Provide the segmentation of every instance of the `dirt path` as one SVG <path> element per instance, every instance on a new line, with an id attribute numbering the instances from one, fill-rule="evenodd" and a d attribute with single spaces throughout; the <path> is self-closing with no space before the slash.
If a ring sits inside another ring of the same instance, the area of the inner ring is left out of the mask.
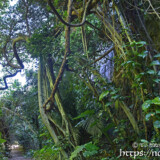
<path id="1" fill-rule="evenodd" d="M 11 153 L 12 157 L 13 158 L 9 158 L 9 160 L 32 160 L 30 159 L 24 158 L 22 151 L 18 150 L 19 149 L 14 149 L 14 151 L 13 149 Z"/>

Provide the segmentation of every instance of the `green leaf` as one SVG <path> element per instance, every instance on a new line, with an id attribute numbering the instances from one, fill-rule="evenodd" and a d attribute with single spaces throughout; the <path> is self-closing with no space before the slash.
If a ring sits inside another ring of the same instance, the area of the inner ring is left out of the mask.
<path id="1" fill-rule="evenodd" d="M 40 137 L 48 135 L 45 133 L 43 133 L 38 136 Z"/>
<path id="2" fill-rule="evenodd" d="M 114 102 L 107 102 L 105 105 L 105 107 L 111 106 L 113 103 Z"/>
<path id="3" fill-rule="evenodd" d="M 149 143 L 147 140 L 143 139 L 141 139 L 141 142 L 144 143 Z"/>
<path id="4" fill-rule="evenodd" d="M 137 47 L 141 47 L 147 44 L 146 43 L 145 41 L 140 41 L 138 42 L 134 41 L 130 43 L 131 44 L 126 46 L 133 46 L 137 45 Z"/>
<path id="5" fill-rule="evenodd" d="M 160 57 L 160 53 L 154 56 L 155 58 L 159 58 Z"/>
<path id="6" fill-rule="evenodd" d="M 146 45 L 146 42 L 144 41 L 138 41 L 140 42 L 136 42 L 136 44 L 141 45 Z"/>
<path id="7" fill-rule="evenodd" d="M 114 123 L 110 123 L 104 128 L 104 132 L 106 132 L 110 129 L 116 126 L 115 125 Z"/>
<path id="8" fill-rule="evenodd" d="M 0 138 L 0 143 L 5 143 L 6 141 L 7 140 L 1 139 Z"/>
<path id="9" fill-rule="evenodd" d="M 109 94 L 109 93 L 108 89 L 107 91 L 101 93 L 101 95 L 99 97 L 99 101 L 100 101 Z"/>
<path id="10" fill-rule="evenodd" d="M 93 142 L 88 142 L 90 143 L 85 144 L 85 148 L 89 151 L 98 150 L 100 148 L 98 147 L 94 144 L 91 143 Z"/>
<path id="11" fill-rule="evenodd" d="M 84 157 L 89 157 L 94 155 L 98 153 L 98 151 L 94 150 L 92 151 L 85 151 L 83 154 Z"/>
<path id="12" fill-rule="evenodd" d="M 153 79 L 153 81 L 159 84 L 160 80 L 160 79 Z"/>
<path id="13" fill-rule="evenodd" d="M 146 72 L 149 74 L 154 75 L 155 73 L 155 71 L 154 70 L 150 70 Z"/>
<path id="14" fill-rule="evenodd" d="M 115 100 L 119 98 L 121 96 L 119 95 L 115 95 L 110 98 Z"/>
<path id="15" fill-rule="evenodd" d="M 94 144 L 91 143 L 93 142 L 88 142 L 90 143 L 85 144 L 85 149 L 87 150 L 83 153 L 84 157 L 89 157 L 94 155 L 98 153 L 98 151 L 96 151 L 100 148 L 98 147 Z"/>
<path id="16" fill-rule="evenodd" d="M 77 119 L 82 118 L 86 116 L 89 116 L 94 114 L 94 110 L 86 110 L 86 111 L 82 113 L 78 116 L 72 119 L 75 119 L 73 120 Z"/>
<path id="17" fill-rule="evenodd" d="M 160 109 L 156 109 L 156 114 L 160 114 Z"/>
<path id="18" fill-rule="evenodd" d="M 73 151 L 70 157 L 69 160 L 73 160 L 73 158 L 77 157 L 77 156 L 85 147 L 85 145 L 80 145 L 82 146 L 77 146 L 74 151 L 74 153 Z"/>
<path id="19" fill-rule="evenodd" d="M 160 65 L 160 64 L 159 60 L 156 60 L 154 61 L 150 64 L 151 66 L 156 65 Z"/>
<path id="20" fill-rule="evenodd" d="M 137 42 L 133 41 L 131 42 L 127 45 L 124 45 L 124 47 L 127 46 L 135 46 L 137 44 L 135 43 Z"/>
<path id="21" fill-rule="evenodd" d="M 148 51 L 143 51 L 142 53 L 138 54 L 138 56 L 144 58 L 148 55 Z"/>
<path id="22" fill-rule="evenodd" d="M 42 148 L 40 151 L 40 153 L 43 153 L 46 149 L 47 148 Z"/>
<path id="23" fill-rule="evenodd" d="M 113 95 L 118 93 L 118 90 L 114 90 L 109 94 Z"/>
<path id="24" fill-rule="evenodd" d="M 158 119 L 156 122 L 155 120 L 153 124 L 155 128 L 160 128 L 160 121 Z"/>
<path id="25" fill-rule="evenodd" d="M 156 105 L 160 105 L 160 97 L 157 97 L 153 99 L 152 102 L 152 103 Z"/>
<path id="26" fill-rule="evenodd" d="M 148 100 L 144 102 L 142 106 L 142 109 L 145 111 L 147 111 L 151 104 L 152 104 L 152 100 Z"/>
<path id="27" fill-rule="evenodd" d="M 155 115 L 155 112 L 151 112 L 147 114 L 146 115 L 145 117 L 146 121 L 149 121 L 151 117 Z"/>

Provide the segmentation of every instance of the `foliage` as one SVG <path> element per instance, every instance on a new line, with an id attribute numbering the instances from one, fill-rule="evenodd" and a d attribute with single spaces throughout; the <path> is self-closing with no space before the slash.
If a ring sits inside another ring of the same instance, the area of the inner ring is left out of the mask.
<path id="1" fill-rule="evenodd" d="M 2 145 L 5 141 L 6 143 L 6 140 L 4 139 L 2 139 L 1 135 L 2 137 L 2 133 L 0 131 L 0 158 L 3 160 L 5 160 L 5 151 Z"/>
<path id="2" fill-rule="evenodd" d="M 2 134 L 0 131 L 0 144 L 4 144 L 3 143 L 7 141 L 1 138 Z"/>
<path id="3" fill-rule="evenodd" d="M 45 146 L 41 149 L 37 151 L 34 151 L 34 158 L 38 159 L 39 160 L 47 160 L 58 159 L 59 158 L 59 154 L 60 148 L 57 147 L 53 145 L 48 145 L 46 146 Z"/>
<path id="4" fill-rule="evenodd" d="M 159 126 L 160 122 L 159 115 L 160 111 L 158 106 L 160 106 L 160 97 L 157 97 L 152 100 L 147 100 L 143 103 L 142 108 L 146 114 L 145 118 L 148 122 L 152 117 L 153 121 L 153 126 L 156 128 L 160 128 L 160 124 Z"/>
<path id="5" fill-rule="evenodd" d="M 94 144 L 91 143 L 93 142 L 90 142 L 83 145 L 79 146 L 77 146 L 74 151 L 74 153 L 73 151 L 70 157 L 70 160 L 74 160 L 72 159 L 78 156 L 78 154 L 82 153 L 85 158 L 92 157 L 93 160 L 93 157 L 91 156 L 94 156 L 98 153 L 99 147 L 98 147 Z"/>
<path id="6" fill-rule="evenodd" d="M 159 29 L 159 1 L 124 1 L 126 0 L 118 1 L 114 0 L 110 1 L 103 0 L 87 1 L 78 0 L 73 2 L 68 0 L 57 1 L 47 0 L 43 1 L 35 0 L 19 0 L 15 6 L 11 7 L 8 6 L 8 1 L 1 0 L 0 3 L 0 69 L 2 73 L 0 81 L 0 90 L 9 89 L 5 91 L 1 91 L 1 97 L 0 106 L 2 110 L 0 113 L 1 118 L 0 129 L 6 142 L 5 149 L 16 140 L 22 145 L 27 154 L 37 159 L 102 159 L 102 160 L 119 158 L 119 149 L 128 150 L 133 150 L 132 145 L 133 142 L 150 142 L 159 143 L 160 113 L 159 107 L 160 103 L 160 72 L 160 68 Z M 16 80 L 11 86 L 8 79 L 14 76 L 23 69 L 23 65 L 27 69 L 26 74 L 27 85 L 23 86 Z M 29 62 L 36 63 L 37 67 L 30 70 L 28 66 Z M 0 138 L 0 143 L 5 141 Z M 129 157 L 120 157 L 125 159 Z"/>

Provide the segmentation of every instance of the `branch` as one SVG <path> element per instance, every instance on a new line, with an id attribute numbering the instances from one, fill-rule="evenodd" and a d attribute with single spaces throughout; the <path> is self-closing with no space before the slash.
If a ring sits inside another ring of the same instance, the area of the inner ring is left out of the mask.
<path id="1" fill-rule="evenodd" d="M 48 113 L 47 115 L 48 119 L 60 130 L 63 134 L 64 136 L 65 134 L 65 132 L 63 128 L 53 119 L 52 118 Z"/>
<path id="2" fill-rule="evenodd" d="M 3 53 L 8 65 L 13 68 L 18 69 L 23 69 L 24 67 L 23 63 L 19 57 L 18 52 L 17 54 L 16 44 L 18 41 L 22 41 L 25 40 L 25 41 L 27 40 L 27 36 L 20 36 L 13 40 L 12 45 L 13 50 L 14 54 L 15 57 L 19 65 L 20 66 L 12 64 L 8 58 L 6 54 L 6 51 L 7 45 L 9 41 L 7 40 L 4 47 L 3 48 Z M 13 74 L 7 75 L 3 77 L 3 82 L 4 80 L 5 87 L 1 87 L 0 90 L 3 90 L 8 89 L 8 85 L 6 79 L 12 77 L 16 76 L 17 73 L 21 71 L 22 70 L 19 70 L 17 71 Z"/>
<path id="3" fill-rule="evenodd" d="M 154 12 L 157 16 L 160 20 L 160 16 L 159 15 L 153 6 L 150 0 L 148 0 L 149 3 Z"/>
<path id="4" fill-rule="evenodd" d="M 7 75 L 3 77 L 3 80 L 5 84 L 5 87 L 0 88 L 0 90 L 3 90 L 8 89 L 8 85 L 7 84 L 6 79 L 9 78 L 16 76 L 17 73 L 21 71 L 19 70 L 17 71 L 13 74 Z"/>
<path id="5" fill-rule="evenodd" d="M 16 69 L 23 69 L 24 67 L 23 63 L 22 62 L 19 57 L 18 52 L 17 54 L 16 43 L 19 41 L 27 41 L 27 38 L 29 37 L 25 36 L 21 36 L 17 37 L 17 38 L 13 40 L 12 45 L 13 50 L 14 54 L 15 57 L 19 65 L 20 66 L 11 63 L 6 54 L 6 51 L 7 45 L 9 41 L 6 41 L 5 46 L 3 48 L 3 53 L 8 65 L 13 68 Z"/>
<path id="6" fill-rule="evenodd" d="M 62 77 L 63 73 L 65 69 L 67 59 L 67 55 L 71 54 L 70 53 L 70 27 L 68 26 L 66 26 L 65 33 L 65 40 L 66 38 L 65 45 L 65 52 L 63 60 L 60 68 L 59 71 L 58 75 L 53 86 L 53 89 L 51 95 L 48 99 L 43 106 L 43 108 L 46 108 L 46 105 L 50 102 L 54 102 L 54 96 L 56 92 L 58 86 Z M 71 12 L 72 0 L 69 0 L 68 5 L 68 9 L 67 13 L 68 17 L 67 18 L 69 24 L 71 21 Z"/>
<path id="7" fill-rule="evenodd" d="M 102 55 L 102 56 L 98 58 L 93 62 L 90 64 L 93 64 L 105 57 L 107 55 L 113 50 L 114 50 L 115 46 L 114 46 L 111 48 Z"/>
<path id="8" fill-rule="evenodd" d="M 90 13 L 94 13 L 90 10 L 93 9 L 98 3 L 99 1 L 100 3 L 100 0 L 93 0 L 91 4 L 88 6 L 88 11 L 89 9 Z M 83 10 L 83 6 L 82 8 L 78 9 L 75 11 L 76 10 L 72 11 L 72 15 L 74 16 L 78 16 L 82 14 Z M 87 0 L 83 0 L 85 1 Z M 73 9 L 74 9 L 74 8 L 73 7 Z M 78 14 L 77 15 L 77 13 L 78 13 Z"/>
<path id="9" fill-rule="evenodd" d="M 17 60 L 17 61 L 21 67 L 20 69 L 23 69 L 24 67 L 24 66 L 21 60 L 18 55 L 16 47 L 16 43 L 19 41 L 27 41 L 28 36 L 27 38 L 27 36 L 23 36 L 19 37 L 13 40 L 12 46 L 13 48 L 14 54 Z"/>
<path id="10" fill-rule="evenodd" d="M 152 44 L 153 42 L 153 41 L 150 36 L 145 26 L 144 22 L 143 22 L 140 14 L 138 9 L 137 8 L 137 4 L 135 0 L 134 2 L 136 11 L 140 22 L 145 32 L 148 39 Z"/>
<path id="11" fill-rule="evenodd" d="M 88 1 L 84 10 L 83 18 L 81 23 L 77 24 L 71 24 L 67 22 L 64 20 L 63 19 L 57 11 L 51 1 L 52 0 L 48 0 L 48 3 L 52 10 L 63 24 L 70 27 L 79 27 L 85 24 L 86 20 L 86 17 L 87 9 L 89 5 L 89 3 L 93 0 L 90 0 Z"/>

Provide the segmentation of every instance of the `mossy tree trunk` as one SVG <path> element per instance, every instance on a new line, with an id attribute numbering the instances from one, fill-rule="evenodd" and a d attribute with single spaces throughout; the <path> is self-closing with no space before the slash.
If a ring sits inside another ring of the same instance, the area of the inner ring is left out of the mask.
<path id="1" fill-rule="evenodd" d="M 73 148 L 78 145 L 77 135 L 75 130 L 72 125 L 64 109 L 60 95 L 58 88 L 54 96 L 55 101 L 54 105 L 53 103 L 49 103 L 45 109 L 43 105 L 48 98 L 53 87 L 55 80 L 55 78 L 53 70 L 53 63 L 52 59 L 49 55 L 47 59 L 41 57 L 38 75 L 38 90 L 39 106 L 40 112 L 42 119 L 43 122 L 47 128 L 56 145 L 59 145 L 61 142 L 60 137 L 68 143 L 70 147 L 64 150 L 60 150 L 63 156 L 63 158 L 68 158 L 68 153 L 72 151 Z M 54 113 L 58 114 L 58 117 L 53 115 L 56 114 Z"/>

